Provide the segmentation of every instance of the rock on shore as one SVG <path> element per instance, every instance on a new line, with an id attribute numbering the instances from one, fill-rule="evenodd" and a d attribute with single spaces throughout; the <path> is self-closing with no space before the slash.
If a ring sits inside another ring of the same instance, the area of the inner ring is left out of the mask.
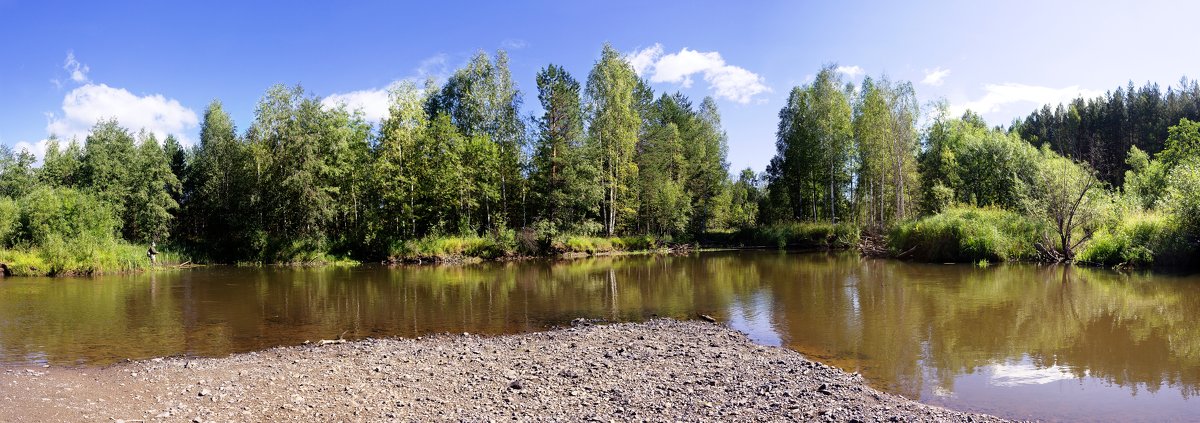
<path id="1" fill-rule="evenodd" d="M 0 421 L 430 421 L 644 421 L 1001 421 L 995 417 L 957 412 L 918 403 L 872 389 L 860 377 L 806 359 L 798 353 L 782 348 L 760 346 L 725 326 L 710 323 L 656 320 L 643 323 L 584 326 L 539 333 L 494 337 L 446 335 L 414 339 L 365 340 L 332 345 L 285 347 L 221 358 L 176 358 L 139 361 L 106 368 L 61 369 L 57 368 L 6 369 L 0 372 Z"/>

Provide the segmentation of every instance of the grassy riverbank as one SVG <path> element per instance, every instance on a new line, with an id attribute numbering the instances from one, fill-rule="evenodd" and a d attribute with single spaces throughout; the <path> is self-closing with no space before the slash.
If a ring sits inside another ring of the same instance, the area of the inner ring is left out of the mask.
<path id="1" fill-rule="evenodd" d="M 991 262 L 1030 260 L 1037 260 L 1035 245 L 1039 240 L 1042 227 L 1037 222 L 1012 212 L 1000 209 L 957 207 L 938 214 L 916 219 L 899 225 L 888 234 L 888 247 L 895 258 L 932 262 L 957 262 L 974 263 L 983 260 Z"/>
<path id="2" fill-rule="evenodd" d="M 943 212 L 902 223 L 886 234 L 889 252 L 893 258 L 928 262 L 989 263 L 1012 261 L 1054 261 L 1043 252 L 1054 248 L 1055 236 L 1048 223 L 999 208 L 979 208 L 958 206 L 950 208 Z M 1181 219 L 1163 213 L 1137 211 L 1116 216 L 1107 224 L 1093 229 L 1094 233 L 1079 241 L 1075 264 L 1127 268 L 1195 268 L 1194 259 L 1200 251 L 1195 242 L 1189 242 L 1191 230 Z"/>
<path id="3" fill-rule="evenodd" d="M 55 238 L 40 247 L 18 248 L 0 250 L 0 262 L 6 265 L 12 275 L 17 276 L 82 276 L 146 271 L 153 268 L 146 253 L 148 247 L 110 239 L 83 238 L 69 241 Z M 160 266 L 176 265 L 181 262 L 178 256 L 172 252 L 161 251 L 158 257 Z"/>
<path id="4" fill-rule="evenodd" d="M 705 248 L 767 247 L 785 249 L 838 249 L 853 248 L 859 242 L 859 230 L 852 225 L 815 222 L 798 222 L 757 227 L 733 231 L 708 232 L 698 236 L 680 239 L 662 238 L 648 235 L 608 237 L 572 234 L 539 234 L 533 231 L 505 231 L 489 236 L 445 237 L 432 237 L 402 242 L 393 247 L 387 257 L 387 262 L 451 262 L 467 260 L 490 260 L 527 257 L 552 257 L 647 252 L 687 251 Z"/>
<path id="5" fill-rule="evenodd" d="M 669 243 L 651 236 L 605 237 L 578 235 L 564 235 L 540 236 L 530 231 L 519 233 L 508 231 L 491 236 L 443 237 L 432 237 L 402 242 L 393 247 L 387 257 L 387 262 L 451 262 L 467 260 L 490 260 L 525 257 L 547 257 L 577 254 L 593 255 L 624 252 L 667 250 Z"/>

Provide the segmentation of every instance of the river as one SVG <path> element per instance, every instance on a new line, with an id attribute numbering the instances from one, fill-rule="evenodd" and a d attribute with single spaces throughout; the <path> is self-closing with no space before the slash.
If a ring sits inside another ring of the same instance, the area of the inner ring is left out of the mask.
<path id="1" fill-rule="evenodd" d="M 729 251 L 680 256 L 647 255 L 448 266 L 304 268 L 220 267 L 89 278 L 0 278 L 0 365 L 105 365 L 123 360 L 175 355 L 217 356 L 323 339 L 404 336 L 444 333 L 506 334 L 569 325 L 573 318 L 632 321 L 656 317 L 694 318 L 698 313 L 708 314 L 746 333 L 758 343 L 788 347 L 827 364 L 862 373 L 874 387 L 932 404 L 1013 418 L 1057 420 L 1190 420 L 1200 416 L 1200 400 L 1192 398 L 1200 385 L 1200 277 L 1118 272 L 1087 268 L 1014 264 L 984 268 L 865 259 L 850 253 L 793 253 L 774 251 Z"/>

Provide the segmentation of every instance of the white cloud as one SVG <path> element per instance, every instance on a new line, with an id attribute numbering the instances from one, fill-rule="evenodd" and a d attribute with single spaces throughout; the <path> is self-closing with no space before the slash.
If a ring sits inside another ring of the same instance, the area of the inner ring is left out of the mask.
<path id="1" fill-rule="evenodd" d="M 93 126 L 100 120 L 115 118 L 122 126 L 136 132 L 143 129 L 154 134 L 161 140 L 173 133 L 184 145 L 191 145 L 191 140 L 188 135 L 198 126 L 199 121 L 196 113 L 173 99 L 169 99 L 159 94 L 139 96 L 124 89 L 88 83 L 67 93 L 62 102 L 62 115 L 49 114 L 49 122 L 46 129 L 48 133 L 55 134 L 64 140 L 76 138 L 82 141 Z"/>
<path id="2" fill-rule="evenodd" d="M 15 152 L 27 151 L 33 154 L 36 158 L 36 162 L 40 163 L 44 157 L 47 147 L 48 139 L 44 139 L 39 141 L 33 142 L 24 141 L 18 142 L 13 145 L 12 151 Z"/>
<path id="3" fill-rule="evenodd" d="M 718 52 L 700 52 L 684 48 L 678 53 L 668 54 L 658 59 L 654 66 L 654 72 L 650 78 L 651 82 L 660 83 L 664 82 L 681 84 L 685 88 L 689 88 L 692 83 L 691 75 L 704 72 L 707 79 L 708 72 L 723 71 L 726 65 Z"/>
<path id="4" fill-rule="evenodd" d="M 654 66 L 655 61 L 663 54 L 663 46 L 657 43 L 652 46 L 644 49 L 638 50 L 626 56 L 626 60 L 630 63 L 636 73 L 642 76 L 647 71 Z"/>
<path id="5" fill-rule="evenodd" d="M 931 70 L 926 68 L 925 72 L 925 76 L 921 83 L 926 85 L 935 86 L 940 86 L 944 83 L 944 79 L 952 72 L 948 69 L 942 69 L 941 67 L 937 67 Z"/>
<path id="6" fill-rule="evenodd" d="M 322 106 L 327 109 L 344 106 L 351 111 L 358 110 L 362 111 L 366 120 L 373 124 L 379 123 L 390 114 L 390 103 L 389 90 L 404 81 L 410 81 L 421 87 L 426 78 L 432 78 L 437 82 L 444 80 L 448 76 L 447 54 L 437 54 L 421 61 L 416 69 L 413 76 L 396 80 L 384 87 L 353 91 L 344 93 L 335 93 L 325 97 L 321 101 Z"/>
<path id="7" fill-rule="evenodd" d="M 1090 98 L 1100 95 L 1100 91 L 1084 89 L 1077 85 L 1060 88 L 1055 88 L 1014 83 L 1005 83 L 1001 84 L 988 84 L 984 86 L 985 94 L 977 100 L 956 103 L 951 106 L 951 114 L 957 116 L 968 110 L 983 114 L 999 111 L 1002 106 L 1017 103 L 1031 103 L 1036 106 L 1047 104 L 1055 104 L 1068 102 L 1078 97 Z"/>
<path id="8" fill-rule="evenodd" d="M 865 70 L 857 65 L 852 66 L 839 66 L 834 70 L 837 72 L 845 75 L 852 78 L 865 74 Z"/>
<path id="9" fill-rule="evenodd" d="M 330 109 L 343 105 L 349 110 L 361 110 L 368 121 L 375 123 L 381 122 L 388 115 L 390 102 L 387 87 L 378 89 L 362 90 L 346 93 L 338 93 L 325 97 L 321 102 L 323 107 Z"/>
<path id="10" fill-rule="evenodd" d="M 77 61 L 74 55 L 73 51 L 68 51 L 67 56 L 64 62 L 63 69 L 69 73 L 71 80 L 77 83 L 83 83 L 90 82 L 86 74 L 91 71 L 88 66 Z"/>
<path id="11" fill-rule="evenodd" d="M 754 95 L 772 91 L 765 83 L 765 79 L 758 75 L 743 68 L 727 64 L 718 52 L 702 52 L 685 48 L 676 53 L 663 55 L 663 47 L 657 43 L 650 47 L 636 51 L 626 56 L 627 60 L 639 75 L 649 75 L 650 82 L 679 84 L 685 88 L 690 88 L 693 82 L 692 75 L 701 74 L 717 98 L 723 98 L 743 104 L 749 103 Z"/>

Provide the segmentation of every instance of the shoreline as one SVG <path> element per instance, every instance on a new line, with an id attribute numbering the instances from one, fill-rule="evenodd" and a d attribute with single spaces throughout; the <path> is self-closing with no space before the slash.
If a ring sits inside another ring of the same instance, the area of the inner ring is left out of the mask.
<path id="1" fill-rule="evenodd" d="M 660 319 L 641 323 L 586 324 L 543 332 L 490 337 L 445 334 L 425 337 L 322 342 L 212 358 L 156 358 L 104 367 L 4 369 L 0 374 L 6 418 L 15 421 L 279 421 L 478 420 L 499 419 L 620 421 L 670 419 L 709 421 L 823 420 L 828 421 L 1004 421 L 992 416 L 954 411 L 919 403 L 869 387 L 862 377 L 805 358 L 793 350 L 758 345 L 724 324 Z"/>

